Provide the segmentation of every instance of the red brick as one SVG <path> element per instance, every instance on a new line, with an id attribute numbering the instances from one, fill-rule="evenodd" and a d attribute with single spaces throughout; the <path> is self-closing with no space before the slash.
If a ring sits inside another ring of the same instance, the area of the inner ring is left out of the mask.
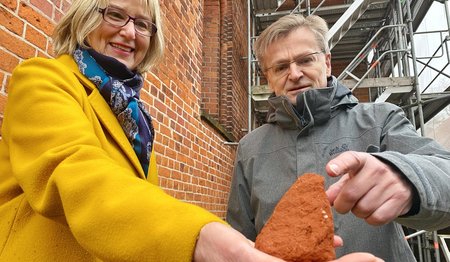
<path id="1" fill-rule="evenodd" d="M 14 11 L 17 9 L 17 1 L 15 0 L 0 0 L 0 3 L 10 9 Z"/>
<path id="2" fill-rule="evenodd" d="M 1 93 L 0 94 L 0 115 L 4 116 L 3 115 L 3 114 L 7 100 L 7 96 L 5 94 Z"/>
<path id="3" fill-rule="evenodd" d="M 62 7 L 61 6 L 61 2 L 63 1 L 59 0 L 50 0 L 53 5 L 58 8 Z"/>
<path id="4" fill-rule="evenodd" d="M 54 22 L 45 17 L 29 6 L 25 3 L 21 2 L 19 8 L 19 16 L 24 19 L 26 20 L 37 28 L 43 31 L 46 35 L 51 36 L 54 28 Z"/>
<path id="5" fill-rule="evenodd" d="M 24 22 L 23 22 L 11 13 L 2 7 L 0 7 L 0 17 L 1 25 L 5 26 L 6 28 L 12 32 L 13 32 L 18 35 L 22 35 L 24 26 Z"/>
<path id="6" fill-rule="evenodd" d="M 51 19 L 53 16 L 53 11 L 54 7 L 51 3 L 46 0 L 30 0 L 30 3 L 43 13 L 49 18 Z"/>
<path id="7" fill-rule="evenodd" d="M 0 46 L 2 46 L 13 53 L 20 57 L 25 59 L 29 58 L 34 57 L 36 53 L 35 48 L 34 48 L 25 42 L 21 41 L 18 37 L 11 35 L 3 31 L 0 31 Z"/>
<path id="8" fill-rule="evenodd" d="M 39 49 L 37 52 L 37 55 L 35 56 L 39 57 L 48 58 L 52 58 L 52 56 L 51 56 L 47 53 L 41 52 Z"/>
<path id="9" fill-rule="evenodd" d="M 58 23 L 61 19 L 63 15 L 63 14 L 59 9 L 55 9 L 55 13 L 53 19 L 55 22 L 56 23 Z"/>
<path id="10" fill-rule="evenodd" d="M 16 66 L 18 65 L 19 61 L 20 60 L 11 54 L 1 49 L 0 50 L 0 70 L 4 70 L 11 73 Z"/>
<path id="11" fill-rule="evenodd" d="M 47 41 L 47 37 L 43 34 L 32 27 L 31 26 L 27 26 L 25 34 L 25 39 L 38 47 L 42 50 L 46 51 Z"/>
<path id="12" fill-rule="evenodd" d="M 48 55 L 53 56 L 51 57 L 55 57 L 54 51 L 53 49 L 53 45 L 51 39 L 52 38 L 47 38 L 47 51 Z"/>

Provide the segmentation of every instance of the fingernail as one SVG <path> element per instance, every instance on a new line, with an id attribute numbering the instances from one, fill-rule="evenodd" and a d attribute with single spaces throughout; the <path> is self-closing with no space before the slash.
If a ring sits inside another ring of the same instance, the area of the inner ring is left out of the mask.
<path id="1" fill-rule="evenodd" d="M 329 167 L 332 172 L 336 175 L 340 175 L 339 167 L 335 164 L 330 164 L 330 165 Z"/>

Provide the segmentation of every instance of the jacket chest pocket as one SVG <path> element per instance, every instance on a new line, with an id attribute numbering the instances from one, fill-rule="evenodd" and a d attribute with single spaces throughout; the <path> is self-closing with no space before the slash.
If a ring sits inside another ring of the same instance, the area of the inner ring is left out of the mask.
<path id="1" fill-rule="evenodd" d="M 319 159 L 323 159 L 327 162 L 342 153 L 347 151 L 370 152 L 375 152 L 379 151 L 379 145 L 375 145 L 370 141 L 366 141 L 363 136 L 361 137 L 348 137 L 342 138 L 328 142 L 320 142 L 316 143 L 316 150 Z"/>

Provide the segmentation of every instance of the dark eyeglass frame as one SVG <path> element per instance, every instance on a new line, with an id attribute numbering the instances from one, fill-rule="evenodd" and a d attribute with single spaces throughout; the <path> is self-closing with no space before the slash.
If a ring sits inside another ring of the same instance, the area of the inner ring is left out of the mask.
<path id="1" fill-rule="evenodd" d="M 267 72 L 272 69 L 278 66 L 282 65 L 286 65 L 287 69 L 293 63 L 295 63 L 300 60 L 305 58 L 306 57 L 313 55 L 322 54 L 320 53 L 325 53 L 324 49 L 323 50 L 313 52 L 297 57 L 292 60 L 287 62 L 279 63 L 273 65 L 267 68 L 265 68 L 264 72 Z M 279 75 L 282 76 L 286 74 L 284 74 Z M 290 70 L 286 71 L 289 72 L 289 71 Z"/>
<path id="2" fill-rule="evenodd" d="M 104 21 L 114 26 L 121 27 L 123 27 L 127 25 L 130 21 L 131 19 L 135 25 L 135 32 L 140 35 L 148 37 L 150 37 L 157 33 L 157 28 L 155 24 L 151 21 L 147 19 L 133 17 L 129 15 L 123 10 L 119 8 L 108 6 L 110 7 L 102 8 L 98 8 L 98 12 L 102 14 L 102 17 Z M 109 19 L 106 15 L 108 12 L 108 10 L 113 10 L 124 15 L 124 16 L 128 16 L 128 19 L 121 25 L 122 24 L 117 24 L 118 21 L 113 21 Z M 139 21 L 145 21 L 150 23 L 151 27 L 151 31 L 145 32 L 138 31 L 137 27 L 136 26 L 136 20 Z"/>

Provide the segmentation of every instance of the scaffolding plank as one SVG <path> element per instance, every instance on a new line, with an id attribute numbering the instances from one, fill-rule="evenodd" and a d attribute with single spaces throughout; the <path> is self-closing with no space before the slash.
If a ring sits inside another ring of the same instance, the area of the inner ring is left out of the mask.
<path id="1" fill-rule="evenodd" d="M 400 93 L 411 92 L 414 81 L 414 77 L 384 77 L 382 78 L 375 78 L 363 79 L 361 83 L 357 88 L 363 88 L 384 87 L 389 88 L 389 93 Z M 341 81 L 344 85 L 350 88 L 356 85 L 357 81 L 353 79 L 346 79 Z"/>

